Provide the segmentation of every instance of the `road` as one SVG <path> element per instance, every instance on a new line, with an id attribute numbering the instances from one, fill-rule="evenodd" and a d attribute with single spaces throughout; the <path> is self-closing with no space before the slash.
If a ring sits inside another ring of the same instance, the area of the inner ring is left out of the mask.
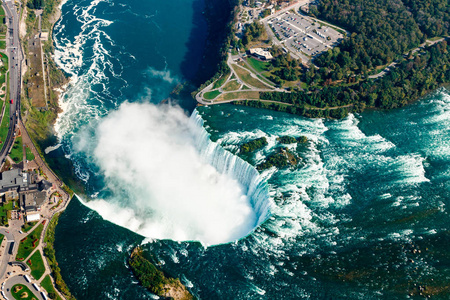
<path id="1" fill-rule="evenodd" d="M 264 26 L 267 33 L 273 44 L 274 44 L 281 48 L 284 48 L 284 46 L 278 39 L 274 34 L 272 30 L 268 24 L 268 20 L 275 18 L 279 16 L 288 11 L 293 10 L 297 12 L 301 6 L 305 5 L 311 2 L 311 0 L 303 0 L 292 4 L 276 12 L 272 15 L 270 15 L 260 20 L 260 21 Z M 294 58 L 303 60 L 301 62 L 305 62 L 309 60 L 307 57 L 301 54 L 297 53 L 290 53 Z"/>
<path id="2" fill-rule="evenodd" d="M 0 152 L 0 163 L 3 163 L 14 141 L 14 135 L 16 128 L 18 119 L 20 115 L 20 102 L 21 64 L 23 55 L 20 47 L 19 46 L 19 17 L 14 3 L 10 0 L 2 0 L 2 4 L 4 8 L 6 17 L 5 21 L 8 27 L 6 43 L 7 49 L 7 54 L 9 58 L 9 67 L 10 99 L 6 99 L 6 101 L 12 100 L 13 104 L 10 107 L 10 124 L 7 137 Z"/>
<path id="3" fill-rule="evenodd" d="M 374 75 L 371 75 L 367 77 L 371 79 L 376 79 L 384 76 L 393 68 L 397 66 L 398 62 L 399 61 L 394 61 L 385 68 L 380 72 Z M 441 38 L 433 41 L 432 40 L 428 40 L 420 45 L 416 48 L 412 50 L 410 50 L 411 54 L 413 54 L 421 50 L 426 46 L 430 46 L 442 41 L 446 39 L 445 38 Z M 403 55 L 404 58 L 408 58 L 408 56 L 409 52 Z"/>
<path id="4" fill-rule="evenodd" d="M 7 266 L 11 259 L 11 255 L 9 249 L 11 245 L 12 242 L 14 242 L 14 237 L 12 233 L 8 230 L 1 228 L 0 230 L 0 234 L 2 234 L 6 237 L 3 238 L 7 240 L 6 245 L 3 251 L 1 252 L 2 254 L 0 261 L 1 262 L 0 269 L 0 278 L 3 278 L 5 274 Z M 14 245 L 14 248 L 17 248 L 17 245 Z"/>
<path id="5" fill-rule="evenodd" d="M 44 300 L 44 299 L 41 294 L 42 293 L 37 292 L 35 288 L 32 286 L 33 280 L 32 283 L 28 283 L 24 277 L 20 275 L 16 275 L 18 276 L 11 277 L 8 281 L 6 281 L 3 292 L 4 291 L 8 299 L 14 299 L 14 298 L 11 293 L 11 289 L 14 285 L 18 284 L 22 284 L 28 287 L 39 300 Z"/>

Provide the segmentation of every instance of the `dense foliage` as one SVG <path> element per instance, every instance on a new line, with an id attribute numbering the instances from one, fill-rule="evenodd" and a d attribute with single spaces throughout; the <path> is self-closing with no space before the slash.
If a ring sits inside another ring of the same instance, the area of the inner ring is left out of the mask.
<path id="1" fill-rule="evenodd" d="M 403 2 L 409 9 L 413 14 L 415 19 L 423 33 L 430 37 L 447 35 L 449 34 L 450 18 L 450 6 L 447 0 L 403 0 Z"/>
<path id="2" fill-rule="evenodd" d="M 44 0 L 29 0 L 27 3 L 27 7 L 31 9 L 39 9 L 43 7 L 44 5 Z"/>
<path id="3" fill-rule="evenodd" d="M 294 137 L 288 136 L 282 136 L 277 139 L 280 143 L 285 144 L 290 144 L 298 142 L 296 141 L 298 140 Z"/>
<path id="4" fill-rule="evenodd" d="M 416 56 L 410 59 L 404 59 L 385 76 L 375 80 L 369 80 L 348 86 L 331 86 L 311 91 L 302 91 L 289 93 L 275 92 L 265 92 L 260 94 L 261 99 L 270 100 L 290 104 L 288 105 L 274 105 L 268 108 L 313 117 L 326 117 L 339 118 L 345 116 L 349 110 L 360 111 L 367 107 L 373 107 L 385 109 L 400 107 L 423 96 L 427 93 L 450 81 L 450 58 L 449 54 L 450 48 L 446 41 L 431 46 L 426 48 Z M 257 107 L 265 104 L 251 104 L 243 102 L 237 103 Z M 310 109 L 308 105 L 324 109 Z"/>
<path id="5" fill-rule="evenodd" d="M 181 283 L 179 279 L 169 278 L 165 276 L 163 272 L 157 269 L 155 265 L 145 258 L 142 254 L 142 249 L 138 248 L 135 248 L 132 253 L 128 261 L 133 273 L 142 285 L 156 295 L 173 299 L 167 293 L 169 289 L 176 290 L 177 295 L 176 299 L 183 300 L 193 300 L 194 298 Z"/>
<path id="6" fill-rule="evenodd" d="M 252 152 L 263 147 L 267 145 L 268 143 L 265 137 L 262 137 L 245 143 L 241 145 L 240 146 L 240 151 L 241 153 L 245 153 Z"/>
<path id="7" fill-rule="evenodd" d="M 292 166 L 296 166 L 298 163 L 298 158 L 286 148 L 285 147 L 281 147 L 278 151 L 268 156 L 265 161 L 258 165 L 257 164 L 257 169 L 261 171 L 270 168 L 274 166 L 278 169 L 286 168 L 287 167 Z"/>
<path id="8" fill-rule="evenodd" d="M 252 23 L 246 26 L 244 35 L 242 39 L 244 46 L 248 45 L 251 41 L 256 39 L 260 37 L 263 34 L 264 30 L 264 26 L 260 23 L 255 21 L 255 22 Z"/>
<path id="9" fill-rule="evenodd" d="M 301 136 L 297 138 L 290 136 L 282 136 L 276 139 L 283 144 L 287 144 L 298 143 L 302 144 L 307 142 L 307 137 L 303 136 Z"/>
<path id="10" fill-rule="evenodd" d="M 415 48 L 429 37 L 444 35 L 448 34 L 450 8 L 447 0 L 355 0 L 351 1 L 345 0 L 321 0 L 317 6 L 311 10 L 312 14 L 343 27 L 351 32 L 350 36 L 344 39 L 338 47 L 329 50 L 315 60 L 316 65 L 323 67 L 320 71 L 322 78 L 330 78 L 338 81 L 349 74 L 364 74 L 369 70 L 390 63 L 411 49 Z"/>
<path id="11" fill-rule="evenodd" d="M 161 295 L 164 291 L 164 285 L 170 282 L 168 280 L 164 275 L 163 272 L 157 269 L 154 264 L 153 264 L 142 256 L 141 249 L 133 252 L 128 262 L 131 267 L 133 272 L 143 286 L 148 289 L 153 293 L 157 295 Z"/>

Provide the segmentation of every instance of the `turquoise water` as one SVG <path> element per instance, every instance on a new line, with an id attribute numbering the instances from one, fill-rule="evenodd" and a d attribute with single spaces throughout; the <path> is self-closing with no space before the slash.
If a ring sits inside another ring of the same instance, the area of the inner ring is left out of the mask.
<path id="1" fill-rule="evenodd" d="M 419 298 L 420 289 L 439 294 L 435 299 L 448 299 L 449 293 L 442 292 L 449 284 L 450 270 L 448 218 L 450 162 L 449 152 L 450 98 L 448 91 L 443 89 L 404 109 L 387 112 L 373 111 L 339 120 L 306 119 L 282 113 L 230 105 L 200 107 L 191 120 L 183 110 L 152 105 L 167 98 L 175 85 L 194 76 L 205 45 L 206 30 L 202 12 L 204 5 L 201 1 L 69 1 L 64 4 L 62 18 L 55 27 L 56 61 L 73 78 L 62 100 L 64 111 L 56 125 L 58 142 L 48 149 L 49 161 L 65 156 L 73 163 L 76 175 L 86 192 L 72 201 L 57 227 L 55 249 L 62 275 L 77 299 L 156 299 L 139 285 L 127 267 L 126 260 L 132 248 L 142 243 L 148 254 L 159 261 L 164 271 L 179 278 L 200 299 L 398 299 Z M 304 145 L 285 145 L 302 159 L 297 167 L 283 170 L 269 169 L 258 175 L 232 154 L 219 166 L 223 153 L 211 143 L 199 142 L 198 136 L 206 137 L 196 116 L 204 120 L 203 126 L 211 135 L 211 139 L 239 157 L 238 144 L 259 137 L 266 137 L 269 143 L 265 148 L 242 158 L 253 165 L 260 163 L 280 146 L 276 138 L 283 135 L 306 136 L 309 142 Z M 269 206 L 271 214 L 266 221 L 255 228 L 261 215 L 255 204 L 250 175 L 259 185 L 258 203 Z M 184 107 L 191 107 L 192 99 L 174 99 Z M 248 236 L 227 244 L 249 232 Z M 267 186 L 269 197 L 263 196 Z"/>

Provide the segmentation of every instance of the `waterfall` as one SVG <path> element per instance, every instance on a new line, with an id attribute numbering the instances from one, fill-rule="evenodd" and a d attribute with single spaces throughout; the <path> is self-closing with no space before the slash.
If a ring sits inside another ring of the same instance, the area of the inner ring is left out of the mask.
<path id="1" fill-rule="evenodd" d="M 269 195 L 267 183 L 260 175 L 258 171 L 251 165 L 239 157 L 226 150 L 217 143 L 212 141 L 209 134 L 203 126 L 204 121 L 196 109 L 189 118 L 193 128 L 195 144 L 203 160 L 213 166 L 220 173 L 226 174 L 235 179 L 246 189 L 245 193 L 258 217 L 255 227 L 261 224 L 270 216 L 271 202 Z"/>

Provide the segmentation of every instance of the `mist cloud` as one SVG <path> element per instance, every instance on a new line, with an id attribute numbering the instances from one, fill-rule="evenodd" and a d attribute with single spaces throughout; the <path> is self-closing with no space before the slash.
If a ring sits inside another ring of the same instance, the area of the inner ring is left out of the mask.
<path id="1" fill-rule="evenodd" d="M 215 168 L 204 162 L 195 146 L 193 131 L 198 130 L 181 109 L 172 107 L 157 107 L 151 104 L 135 104 L 125 103 L 116 111 L 112 112 L 100 122 L 95 132 L 95 146 L 86 150 L 87 141 L 82 138 L 78 141 L 78 150 L 92 152 L 90 155 L 103 174 L 113 197 L 89 201 L 86 205 L 97 211 L 106 219 L 150 238 L 170 239 L 182 241 L 197 240 L 209 245 L 233 241 L 247 235 L 256 225 L 257 217 L 244 193 L 245 189 L 235 180 L 229 176 L 218 173 Z"/>

